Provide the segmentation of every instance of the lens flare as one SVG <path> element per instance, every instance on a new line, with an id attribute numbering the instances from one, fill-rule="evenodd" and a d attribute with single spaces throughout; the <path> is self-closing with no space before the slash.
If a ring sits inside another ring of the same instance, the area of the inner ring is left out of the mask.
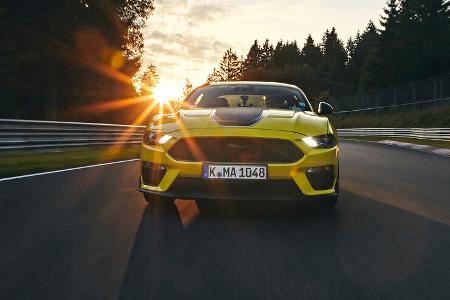
<path id="1" fill-rule="evenodd" d="M 172 96 L 170 91 L 161 86 L 156 86 L 156 87 L 152 89 L 154 99 L 160 103 L 160 104 L 164 104 L 168 103 L 171 99 Z"/>

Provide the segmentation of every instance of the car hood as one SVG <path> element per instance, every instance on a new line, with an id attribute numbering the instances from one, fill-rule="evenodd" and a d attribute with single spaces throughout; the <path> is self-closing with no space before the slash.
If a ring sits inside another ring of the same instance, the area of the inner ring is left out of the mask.
<path id="1" fill-rule="evenodd" d="M 231 108 L 225 108 L 181 110 L 176 113 L 164 115 L 156 115 L 149 126 L 149 130 L 161 130 L 168 133 L 180 130 L 205 129 L 211 129 L 233 127 L 266 130 L 276 130 L 294 132 L 306 135 L 315 135 L 326 134 L 329 129 L 329 123 L 327 118 L 318 116 L 312 112 L 308 112 L 278 109 L 250 108 Z"/>

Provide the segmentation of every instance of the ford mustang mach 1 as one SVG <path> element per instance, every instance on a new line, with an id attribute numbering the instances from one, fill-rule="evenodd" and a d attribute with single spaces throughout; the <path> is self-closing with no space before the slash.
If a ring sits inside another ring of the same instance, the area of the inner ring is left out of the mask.
<path id="1" fill-rule="evenodd" d="M 302 90 L 296 86 L 278 83 L 250 82 L 228 82 L 207 84 L 197 88 L 184 100 L 180 110 L 174 113 L 156 115 L 146 129 L 142 142 L 140 190 L 148 201 L 170 202 L 177 198 L 186 199 L 219 199 L 250 200 L 308 201 L 317 203 L 322 207 L 330 209 L 337 205 L 339 190 L 339 149 L 336 131 L 326 116 L 334 110 L 328 103 L 321 102 L 316 113 Z"/>

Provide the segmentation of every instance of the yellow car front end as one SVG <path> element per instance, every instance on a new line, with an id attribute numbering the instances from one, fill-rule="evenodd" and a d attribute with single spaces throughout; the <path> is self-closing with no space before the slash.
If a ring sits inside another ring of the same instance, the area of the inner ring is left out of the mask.
<path id="1" fill-rule="evenodd" d="M 156 116 L 146 130 L 142 144 L 140 190 L 148 199 L 158 197 L 166 199 L 222 199 L 245 200 L 282 200 L 299 201 L 307 199 L 333 202 L 337 200 L 338 188 L 338 146 L 336 134 L 326 117 L 317 116 L 314 112 L 263 108 L 241 108 L 237 109 L 212 107 L 182 110 L 173 114 Z M 229 123 L 229 118 L 242 123 Z M 249 124 L 245 119 L 245 115 L 252 120 Z M 216 166 L 221 171 L 215 174 Z M 246 170 L 251 176 L 245 176 Z"/>

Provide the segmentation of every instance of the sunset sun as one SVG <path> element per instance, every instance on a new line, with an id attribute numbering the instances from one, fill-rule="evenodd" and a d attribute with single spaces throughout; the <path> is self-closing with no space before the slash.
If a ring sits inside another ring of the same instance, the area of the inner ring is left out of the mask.
<path id="1" fill-rule="evenodd" d="M 155 100 L 161 104 L 165 104 L 169 102 L 173 96 L 172 94 L 171 96 L 170 90 L 167 89 L 161 86 L 158 86 L 153 89 L 153 95 Z"/>

